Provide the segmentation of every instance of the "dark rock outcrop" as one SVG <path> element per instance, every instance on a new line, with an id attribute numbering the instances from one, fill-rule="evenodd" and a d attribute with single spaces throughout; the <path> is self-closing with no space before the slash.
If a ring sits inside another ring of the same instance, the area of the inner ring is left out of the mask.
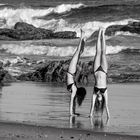
<path id="1" fill-rule="evenodd" d="M 130 23 L 126 24 L 128 25 L 115 25 L 109 26 L 106 30 L 106 35 L 110 36 L 113 35 L 118 31 L 120 31 L 127 32 L 140 34 L 140 22 L 132 22 Z"/>
<path id="2" fill-rule="evenodd" d="M 16 81 L 16 78 L 15 78 L 8 73 L 8 71 L 4 70 L 3 67 L 3 62 L 0 61 L 0 87 L 3 83 Z"/>
<path id="3" fill-rule="evenodd" d="M 67 71 L 69 64 L 69 60 L 64 60 L 66 61 L 50 61 L 45 64 L 42 65 L 44 66 L 39 66 L 35 71 L 24 74 L 22 74 L 16 78 L 19 80 L 26 81 L 31 81 L 50 82 L 57 82 L 66 83 L 66 77 Z M 107 77 L 108 83 L 134 82 L 140 82 L 140 66 L 136 65 L 132 65 L 126 66 L 123 67 L 117 64 L 111 64 L 108 71 L 108 75 Z M 80 62 L 77 66 L 77 70 L 75 78 L 76 82 L 80 84 L 88 84 L 94 83 L 93 68 L 93 61 L 88 61 L 90 62 Z M 125 69 L 122 69 L 123 68 Z"/>
<path id="4" fill-rule="evenodd" d="M 54 38 L 67 38 L 72 39 L 76 37 L 76 32 L 66 31 L 64 32 L 55 32 L 53 35 Z"/>
<path id="5" fill-rule="evenodd" d="M 121 31 L 128 31 L 132 33 L 135 33 L 140 34 L 140 22 L 133 22 L 131 23 L 130 23 L 122 28 Z"/>
<path id="6" fill-rule="evenodd" d="M 8 73 L 9 72 L 3 69 L 0 69 L 0 85 L 4 84 L 2 83 L 12 82 L 16 81 L 16 79 Z"/>
<path id="7" fill-rule="evenodd" d="M 109 26 L 106 30 L 105 34 L 108 36 L 109 36 L 116 35 L 114 34 L 118 31 L 121 31 L 123 27 L 126 27 L 123 25 L 111 25 L 113 26 Z"/>
<path id="8" fill-rule="evenodd" d="M 76 32 L 66 31 L 62 32 L 58 32 L 54 33 L 53 31 L 41 28 L 37 28 L 32 25 L 22 22 L 19 22 L 15 24 L 14 29 L 9 29 L 3 28 L 5 29 L 0 29 L 0 39 L 3 40 L 37 40 L 44 39 L 61 38 L 68 38 L 66 39 L 72 38 L 76 38 Z"/>
<path id="9" fill-rule="evenodd" d="M 65 60 L 67 61 L 52 61 L 54 62 L 50 61 L 47 65 L 46 63 L 46 66 L 38 68 L 37 70 L 31 73 L 23 74 L 17 77 L 18 80 L 36 81 L 51 82 L 66 82 L 66 77 L 67 71 L 69 64 L 69 60 Z M 80 63 L 77 67 L 78 71 L 77 69 L 76 77 L 76 81 L 80 83 L 84 83 L 84 82 L 88 83 L 89 81 L 88 77 L 92 72 L 91 73 L 91 68 L 92 62 L 87 62 L 89 63 Z"/>

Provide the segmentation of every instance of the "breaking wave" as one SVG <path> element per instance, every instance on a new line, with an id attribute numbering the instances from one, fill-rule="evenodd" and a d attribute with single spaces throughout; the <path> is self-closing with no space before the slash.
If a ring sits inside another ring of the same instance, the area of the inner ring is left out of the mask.
<path id="1" fill-rule="evenodd" d="M 20 55 L 38 55 L 53 56 L 64 57 L 68 56 L 72 56 L 76 48 L 73 46 L 69 46 L 65 47 L 67 46 L 62 47 L 52 46 L 37 45 L 27 44 L 29 45 L 25 44 L 2 44 L 0 47 L 0 52 L 4 53 Z M 127 49 L 131 49 L 128 51 L 130 52 L 130 50 L 135 48 L 131 47 L 131 48 L 127 46 L 128 47 L 122 46 L 107 46 L 107 54 L 114 54 L 118 53 Z M 84 52 L 82 56 L 85 57 L 89 57 L 95 55 L 95 45 L 94 47 L 88 46 L 86 46 L 84 50 Z"/>
<path id="2" fill-rule="evenodd" d="M 5 7 L 0 9 L 0 28 L 13 28 L 16 23 L 19 22 L 25 22 L 29 24 L 36 26 L 34 27 L 39 27 L 47 29 L 50 29 L 54 31 L 75 31 L 77 32 L 77 36 L 80 36 L 80 28 L 82 28 L 85 32 L 87 36 L 89 35 L 102 26 L 106 28 L 109 26 L 114 25 L 125 25 L 129 23 L 130 22 L 138 21 L 140 20 L 133 19 L 128 17 L 128 19 L 124 19 L 112 21 L 107 20 L 107 21 L 100 20 L 96 20 L 89 17 L 91 20 L 80 22 L 69 22 L 71 21 L 63 17 L 57 18 L 55 16 L 50 19 L 48 19 L 42 18 L 54 13 L 60 14 L 67 13 L 71 12 L 70 13 L 74 10 L 78 9 L 81 11 L 80 9 L 85 9 L 86 5 L 80 3 L 78 4 L 62 4 L 55 7 L 47 7 L 42 9 L 36 8 L 27 7 L 13 8 Z M 75 18 L 74 17 L 75 20 L 74 21 L 77 19 Z M 75 12 L 74 16 L 76 14 Z"/>
<path id="3" fill-rule="evenodd" d="M 48 8 L 44 9 L 38 9 L 23 7 L 15 9 L 13 8 L 5 7 L 1 9 L 0 10 L 0 19 L 2 20 L 6 20 L 6 23 L 1 26 L 2 29 L 4 27 L 11 28 L 15 25 L 16 22 L 22 22 L 20 21 L 25 22 L 31 24 L 37 27 L 39 27 L 47 23 L 45 21 L 37 18 L 42 17 L 48 15 L 52 13 L 64 13 L 71 10 L 71 9 L 80 8 L 81 6 L 85 6 L 84 5 L 80 3 L 78 4 L 65 4 L 58 5 L 58 6 L 53 8 L 53 7 Z"/>

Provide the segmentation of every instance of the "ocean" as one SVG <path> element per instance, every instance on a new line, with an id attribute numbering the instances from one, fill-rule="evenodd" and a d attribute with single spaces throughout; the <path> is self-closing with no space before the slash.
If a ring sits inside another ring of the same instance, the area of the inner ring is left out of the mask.
<path id="1" fill-rule="evenodd" d="M 85 1 L 84 0 L 78 1 L 58 1 L 39 1 L 35 0 L 31 1 L 27 1 L 25 0 L 20 2 L 20 3 L 15 0 L 14 2 L 9 0 L 5 1 L 0 0 L 0 28 L 13 28 L 17 22 L 25 22 L 34 25 L 35 27 L 39 27 L 52 30 L 56 32 L 57 31 L 75 31 L 78 38 L 80 35 L 80 28 L 82 28 L 85 32 L 87 36 L 100 28 L 102 26 L 106 28 L 112 25 L 125 25 L 131 22 L 135 21 L 139 22 L 140 18 L 140 6 L 138 1 L 133 2 L 132 0 L 127 0 L 114 2 L 110 1 L 103 0 L 97 1 L 89 1 L 91 0 Z M 109 39 L 108 42 L 107 53 L 110 54 L 118 53 L 125 49 L 136 49 L 139 53 L 139 34 L 127 32 L 116 32 L 116 35 L 111 37 L 114 39 Z M 48 53 L 50 55 L 54 55 L 52 49 L 58 46 L 48 45 L 50 46 L 27 44 L 26 46 L 25 43 L 21 43 L 18 45 L 12 44 L 7 45 L 3 44 L 0 46 L 1 50 L 5 49 L 8 52 L 12 54 L 29 54 L 30 51 L 28 51 L 25 49 L 28 45 L 32 51 L 32 54 L 44 54 Z M 92 56 L 91 51 L 89 46 L 88 51 L 84 54 L 87 56 Z M 65 46 L 65 48 L 57 49 L 59 51 L 63 51 L 67 47 L 72 51 L 72 46 Z M 67 53 L 66 52 L 66 56 L 71 54 Z"/>
<path id="2" fill-rule="evenodd" d="M 126 25 L 133 22 L 139 22 L 140 18 L 140 6 L 139 1 L 128 0 L 118 1 L 101 0 L 99 1 L 95 0 L 93 1 L 89 0 L 87 1 L 83 0 L 71 1 L 39 1 L 35 0 L 31 1 L 27 1 L 25 0 L 20 2 L 7 0 L 8 1 L 4 1 L 0 0 L 0 27 L 1 29 L 5 28 L 12 29 L 17 22 L 25 22 L 34 26 L 38 28 L 38 27 L 52 30 L 55 32 L 60 31 L 75 31 L 78 38 L 80 35 L 80 28 L 82 28 L 87 36 L 97 30 L 102 26 L 107 28 L 113 25 Z M 57 45 L 56 41 L 49 43 L 43 43 L 46 41 L 40 41 L 40 43 L 33 41 L 17 41 L 13 42 L 1 41 L 0 44 L 0 53 L 1 59 L 5 64 L 8 61 L 6 60 L 14 62 L 17 56 L 36 56 L 41 58 L 44 57 L 57 57 L 62 59 L 68 57 L 72 56 L 76 46 L 79 44 L 73 40 L 66 41 L 62 39 Z M 107 52 L 109 59 L 109 63 L 113 64 L 117 64 L 121 66 L 125 67 L 124 74 L 129 67 L 131 72 L 135 72 L 140 70 L 140 59 L 139 55 L 140 51 L 140 37 L 139 33 L 135 32 L 123 31 L 117 31 L 114 35 L 110 36 L 106 36 L 107 48 Z M 92 58 L 95 53 L 95 44 L 91 43 L 86 45 L 84 52 L 82 57 L 87 57 Z M 128 62 L 128 60 L 132 60 Z"/>

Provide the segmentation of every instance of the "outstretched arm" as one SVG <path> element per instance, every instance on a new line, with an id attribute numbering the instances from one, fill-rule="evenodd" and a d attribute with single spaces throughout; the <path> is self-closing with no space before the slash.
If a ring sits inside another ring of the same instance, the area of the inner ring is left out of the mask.
<path id="1" fill-rule="evenodd" d="M 97 96 L 97 95 L 93 93 L 92 100 L 90 113 L 90 117 L 93 117 L 93 115 L 95 103 Z"/>
<path id="2" fill-rule="evenodd" d="M 108 94 L 107 89 L 104 94 L 105 100 L 105 106 L 107 117 L 108 120 L 110 117 L 110 115 L 108 105 Z"/>
<path id="3" fill-rule="evenodd" d="M 72 87 L 72 91 L 70 101 L 70 115 L 73 116 L 75 115 L 76 103 L 76 101 L 75 101 L 77 89 L 76 86 L 73 85 Z"/>

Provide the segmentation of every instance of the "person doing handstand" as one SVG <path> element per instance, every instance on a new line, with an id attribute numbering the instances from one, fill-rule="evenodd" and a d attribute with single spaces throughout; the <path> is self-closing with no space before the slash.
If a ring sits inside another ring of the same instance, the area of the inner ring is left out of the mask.
<path id="1" fill-rule="evenodd" d="M 82 104 L 82 103 L 85 97 L 86 93 L 86 92 L 85 88 L 81 87 L 77 87 L 75 79 L 76 70 L 78 61 L 79 61 L 80 56 L 83 52 L 85 44 L 85 38 L 83 36 L 82 29 L 81 32 L 81 37 L 79 45 L 76 50 L 70 62 L 67 73 L 67 90 L 71 93 L 70 104 L 70 114 L 71 116 L 78 115 L 79 115 L 79 114 L 75 112 L 76 108 L 76 101 L 79 106 Z"/>
<path id="2" fill-rule="evenodd" d="M 99 107 L 101 110 L 101 116 L 103 113 L 104 108 L 106 109 L 107 117 L 108 118 L 110 117 L 109 112 L 108 105 L 108 101 L 107 84 L 107 74 L 108 66 L 106 56 L 106 52 L 105 35 L 105 30 L 103 29 L 99 29 L 99 31 L 96 46 L 96 52 L 94 60 L 93 68 L 94 72 L 93 71 L 94 75 L 95 81 L 94 89 L 92 97 L 92 101 L 90 113 L 90 117 L 93 117 L 94 111 L 96 111 Z"/>

